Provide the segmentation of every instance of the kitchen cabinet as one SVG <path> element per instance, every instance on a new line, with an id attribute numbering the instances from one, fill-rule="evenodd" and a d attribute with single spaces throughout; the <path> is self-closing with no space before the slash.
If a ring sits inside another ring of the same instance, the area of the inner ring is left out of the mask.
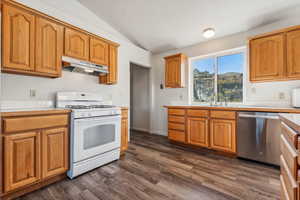
<path id="1" fill-rule="evenodd" d="M 99 77 L 99 83 L 106 84 L 116 84 L 118 80 L 118 47 L 113 45 L 110 45 L 109 48 L 109 55 L 108 74 L 101 74 Z"/>
<path id="2" fill-rule="evenodd" d="M 33 183 L 39 181 L 41 177 L 40 170 L 40 131 L 32 131 L 30 132 L 23 132 L 18 134 L 6 135 L 4 137 L 4 191 L 8 192 L 13 190 Z"/>
<path id="3" fill-rule="evenodd" d="M 63 26 L 57 24 L 51 21 L 41 17 L 37 17 L 36 20 L 36 57 L 35 55 L 36 63 L 36 71 L 41 73 L 50 74 L 59 77 L 61 74 L 62 63 L 63 47 L 63 30 L 64 30 Z"/>
<path id="4" fill-rule="evenodd" d="M 68 129 L 63 127 L 64 128 L 57 128 L 47 129 L 42 131 L 42 178 L 46 178 L 54 176 L 65 172 L 68 168 Z"/>
<path id="5" fill-rule="evenodd" d="M 183 54 L 177 54 L 175 55 L 169 56 L 164 58 L 165 60 L 165 87 L 170 88 L 181 88 L 185 86 L 185 74 L 186 56 Z"/>
<path id="6" fill-rule="evenodd" d="M 224 151 L 229 152 L 236 153 L 236 124 L 235 120 L 212 119 L 211 119 L 210 122 L 210 144 L 212 149 Z"/>
<path id="7" fill-rule="evenodd" d="M 128 108 L 122 108 L 121 111 L 122 112 L 121 115 L 122 116 L 121 121 L 121 154 L 124 154 L 125 152 L 128 148 L 129 133 L 128 122 Z"/>
<path id="8" fill-rule="evenodd" d="M 67 57 L 68 56 L 83 60 L 89 60 L 89 35 L 86 34 L 82 32 L 68 28 L 65 28 L 65 36 L 64 38 L 65 42 L 64 53 Z"/>
<path id="9" fill-rule="evenodd" d="M 300 77 L 300 29 L 296 29 L 296 30 L 291 31 L 286 34 L 287 42 L 287 76 L 290 78 L 295 78 L 299 79 Z"/>
<path id="10" fill-rule="evenodd" d="M 166 106 L 168 109 L 168 138 L 169 140 L 192 145 L 206 148 L 224 152 L 232 154 L 236 154 L 236 111 L 222 110 L 215 110 L 208 108 L 202 108 L 178 106 Z"/>
<path id="11" fill-rule="evenodd" d="M 286 67 L 285 54 L 286 50 L 285 49 L 285 36 L 282 32 L 277 34 L 260 38 L 254 39 L 250 41 L 250 81 L 268 81 L 281 80 L 285 79 L 285 71 Z"/>
<path id="12" fill-rule="evenodd" d="M 108 66 L 109 56 L 109 44 L 106 42 L 102 40 L 98 39 L 94 37 L 91 37 L 90 40 L 90 61 L 97 64 L 102 65 Z"/>
<path id="13" fill-rule="evenodd" d="M 2 42 L 3 58 L 3 66 L 2 70 L 5 72 L 11 72 L 34 71 L 35 67 L 35 16 L 24 10 L 9 5 L 3 4 L 3 21 L 2 28 L 3 38 Z"/>
<path id="14" fill-rule="evenodd" d="M 69 122 L 69 110 L 48 110 L 44 111 L 13 112 L 5 113 L 1 113 L 2 115 L 1 123 L 3 126 L 0 137 L 3 138 L 3 153 L 4 157 L 0 164 L 3 165 L 3 180 L 4 184 L 3 188 L 0 188 L 0 191 L 4 191 L 3 196 L 6 199 L 15 198 L 22 194 L 35 190 L 43 186 L 59 180 L 65 177 L 65 173 L 68 169 L 69 151 L 69 134 L 68 130 Z"/>
<path id="15" fill-rule="evenodd" d="M 168 139 L 172 141 L 184 143 L 186 143 L 186 127 L 186 122 L 185 118 L 186 110 L 184 109 L 168 109 Z"/>
<path id="16" fill-rule="evenodd" d="M 55 78 L 61 76 L 62 66 L 62 55 L 92 62 L 101 65 L 108 65 L 110 73 L 102 78 L 100 82 L 106 84 L 113 84 L 117 83 L 118 73 L 117 68 L 118 44 L 100 37 L 44 14 L 40 12 L 22 5 L 15 1 L 3 1 L 2 4 L 2 56 L 2 72 L 18 74 L 38 76 Z"/>
<path id="17" fill-rule="evenodd" d="M 281 152 L 280 159 L 280 173 L 281 195 L 282 199 L 292 199 L 299 200 L 300 195 L 299 184 L 299 174 L 300 170 L 299 161 L 299 151 L 300 145 L 299 141 L 300 129 L 298 118 L 295 114 L 288 114 L 280 114 L 281 125 L 282 129 L 282 133 L 280 136 L 280 148 Z"/>
<path id="18" fill-rule="evenodd" d="M 188 139 L 188 143 L 191 143 L 189 144 L 205 147 L 209 147 L 209 123 L 208 119 L 204 118 L 193 118 L 189 117 L 188 119 L 187 117 L 187 123 Z"/>

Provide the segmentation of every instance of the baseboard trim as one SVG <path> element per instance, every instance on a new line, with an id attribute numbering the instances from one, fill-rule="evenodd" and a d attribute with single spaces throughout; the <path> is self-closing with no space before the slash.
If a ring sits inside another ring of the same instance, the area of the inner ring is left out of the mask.
<path id="1" fill-rule="evenodd" d="M 138 131 L 148 133 L 152 133 L 147 129 L 140 128 L 132 127 L 129 129 L 132 131 Z"/>

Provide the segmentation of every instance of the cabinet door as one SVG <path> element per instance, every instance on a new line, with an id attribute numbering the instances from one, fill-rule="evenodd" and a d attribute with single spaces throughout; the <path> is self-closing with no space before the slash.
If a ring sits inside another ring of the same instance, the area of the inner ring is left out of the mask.
<path id="1" fill-rule="evenodd" d="M 61 75 L 62 60 L 63 50 L 63 27 L 57 24 L 43 18 L 37 17 L 36 22 L 36 72 L 44 73 L 57 76 Z"/>
<path id="2" fill-rule="evenodd" d="M 126 151 L 128 148 L 128 119 L 122 119 L 121 126 L 121 151 Z"/>
<path id="3" fill-rule="evenodd" d="M 231 152 L 235 153 L 236 151 L 236 124 L 235 120 L 226 120 L 212 119 L 210 122 L 210 129 L 211 147 L 214 149 L 218 150 Z"/>
<path id="4" fill-rule="evenodd" d="M 178 57 L 174 57 L 176 58 L 170 58 L 166 59 L 165 70 L 165 86 L 168 87 L 173 88 L 180 87 L 181 80 L 179 79 L 181 78 L 180 71 L 181 66 L 180 62 L 180 58 Z"/>
<path id="5" fill-rule="evenodd" d="M 5 4 L 3 6 L 3 41 L 3 68 L 9 70 L 34 71 L 34 61 L 35 35 L 35 17 L 23 10 L 12 7 Z"/>
<path id="6" fill-rule="evenodd" d="M 27 132 L 11 135 L 5 135 L 4 138 L 4 188 L 5 192 L 13 190 L 40 180 L 40 132 Z"/>
<path id="7" fill-rule="evenodd" d="M 109 46 L 106 42 L 99 39 L 97 39 L 93 37 L 91 37 L 90 40 L 90 61 L 100 65 L 104 65 L 108 66 L 109 52 Z"/>
<path id="8" fill-rule="evenodd" d="M 204 118 L 188 118 L 187 123 L 188 129 L 188 143 L 199 146 L 208 147 L 209 145 L 208 126 L 208 119 Z"/>
<path id="9" fill-rule="evenodd" d="M 66 128 L 54 128 L 52 129 L 43 130 L 42 133 L 42 178 L 46 178 L 61 174 L 68 170 L 68 129 Z"/>
<path id="10" fill-rule="evenodd" d="M 89 60 L 89 36 L 81 32 L 77 31 L 67 28 L 65 28 L 65 52 L 64 52 L 66 56 L 74 57 L 75 58 L 85 60 Z"/>
<path id="11" fill-rule="evenodd" d="M 287 33 L 287 73 L 288 77 L 295 78 L 300 78 L 300 30 L 296 30 Z"/>
<path id="12" fill-rule="evenodd" d="M 284 48 L 285 44 L 284 35 L 282 34 L 275 35 L 257 39 L 250 41 L 250 81 L 260 81 L 269 80 L 271 81 L 283 79 L 285 74 L 285 65 L 286 67 L 284 56 L 285 52 Z"/>
<path id="13" fill-rule="evenodd" d="M 117 83 L 118 75 L 118 61 L 117 63 L 118 57 L 118 47 L 117 47 L 110 45 L 109 48 L 109 63 L 108 70 L 109 68 L 109 73 L 105 75 L 100 75 L 99 78 L 99 82 L 105 84 L 115 84 Z"/>

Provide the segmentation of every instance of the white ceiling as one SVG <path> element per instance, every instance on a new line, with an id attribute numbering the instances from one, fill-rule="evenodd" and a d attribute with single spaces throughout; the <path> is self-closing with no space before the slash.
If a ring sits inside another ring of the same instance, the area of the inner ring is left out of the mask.
<path id="1" fill-rule="evenodd" d="M 216 34 L 215 38 L 251 29 L 255 27 L 274 22 L 286 17 L 294 12 L 299 12 L 299 9 L 295 10 L 295 6 L 300 6 L 300 0 L 79 0 L 79 2 L 88 8 L 124 35 L 135 44 L 143 48 L 156 53 L 172 49 L 180 48 L 198 43 L 205 40 L 202 35 L 203 29 L 211 27 L 216 28 Z"/>

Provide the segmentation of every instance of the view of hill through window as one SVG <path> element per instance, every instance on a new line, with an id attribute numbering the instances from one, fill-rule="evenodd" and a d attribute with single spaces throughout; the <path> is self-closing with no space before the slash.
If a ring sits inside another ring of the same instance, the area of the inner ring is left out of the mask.
<path id="1" fill-rule="evenodd" d="M 193 96 L 194 102 L 208 102 L 213 101 L 215 95 L 216 101 L 221 102 L 243 102 L 243 77 L 244 53 L 234 53 L 236 54 L 231 54 L 200 59 L 192 60 L 193 74 Z"/>

